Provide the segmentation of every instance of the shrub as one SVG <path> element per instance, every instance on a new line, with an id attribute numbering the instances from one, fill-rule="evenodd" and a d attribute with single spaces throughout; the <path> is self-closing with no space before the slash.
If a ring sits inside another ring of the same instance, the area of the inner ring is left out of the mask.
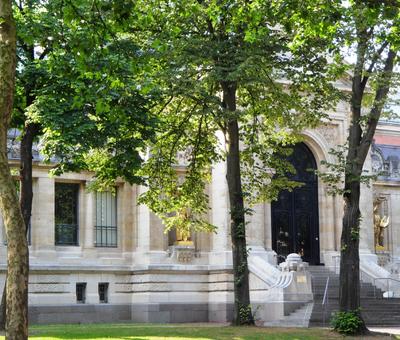
<path id="1" fill-rule="evenodd" d="M 335 331 L 344 334 L 348 335 L 359 334 L 362 329 L 363 322 L 359 315 L 359 310 L 355 311 L 351 311 L 339 312 L 335 313 L 331 320 L 331 324 Z"/>

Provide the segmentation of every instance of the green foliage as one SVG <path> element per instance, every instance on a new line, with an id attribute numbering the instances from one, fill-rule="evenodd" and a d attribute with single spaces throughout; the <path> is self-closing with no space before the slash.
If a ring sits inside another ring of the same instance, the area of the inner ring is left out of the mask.
<path id="1" fill-rule="evenodd" d="M 352 241 L 355 241 L 359 239 L 360 235 L 360 227 L 358 223 L 358 226 L 351 228 L 351 237 Z"/>
<path id="2" fill-rule="evenodd" d="M 242 324 L 250 324 L 251 320 L 253 320 L 253 316 L 251 308 L 251 305 L 240 305 L 239 310 L 240 319 L 242 322 Z"/>
<path id="3" fill-rule="evenodd" d="M 224 148 L 228 121 L 237 120 L 240 126 L 241 160 L 245 198 L 250 204 L 268 199 L 275 199 L 282 188 L 293 188 L 302 184 L 287 179 L 287 174 L 294 171 L 285 158 L 290 152 L 289 146 L 301 140 L 301 130 L 317 125 L 340 96 L 331 83 L 341 71 L 327 62 L 328 55 L 325 51 L 332 32 L 322 37 L 307 24 L 315 15 L 315 8 L 306 5 L 302 2 L 262 1 L 174 1 L 166 3 L 158 0 L 136 2 L 136 21 L 129 21 L 132 30 L 143 33 L 139 36 L 143 50 L 151 50 L 154 58 L 150 60 L 153 71 L 152 77 L 164 99 L 156 107 L 161 127 L 143 172 L 148 177 L 149 189 L 140 200 L 146 204 L 169 224 L 168 219 L 175 218 L 172 211 L 183 211 L 189 208 L 188 203 L 196 202 L 200 208 L 196 215 L 205 217 L 208 207 L 206 190 L 213 164 L 224 159 L 226 155 Z M 224 84 L 234 84 L 236 90 L 236 111 L 228 110 L 220 98 Z M 176 158 L 178 153 L 186 153 L 185 175 L 179 182 L 174 170 L 181 169 Z"/>
<path id="4" fill-rule="evenodd" d="M 371 182 L 377 179 L 377 175 L 369 174 L 369 170 L 360 170 L 355 176 L 353 168 L 357 165 L 358 160 L 347 159 L 346 155 L 348 152 L 348 143 L 344 145 L 337 145 L 335 149 L 330 149 L 328 153 L 331 155 L 334 161 L 330 162 L 325 160 L 321 161 L 321 165 L 324 166 L 324 170 L 318 170 L 317 173 L 320 179 L 326 184 L 327 192 L 328 194 L 333 196 L 338 195 L 342 195 L 349 192 L 349 190 L 345 190 L 345 175 L 353 181 L 357 181 L 370 187 Z"/>
<path id="5" fill-rule="evenodd" d="M 335 313 L 331 321 L 331 325 L 335 331 L 346 335 L 350 335 L 359 334 L 362 329 L 363 322 L 360 318 L 360 310 L 356 311 L 352 311 L 340 312 Z"/>
<path id="6" fill-rule="evenodd" d="M 14 8 L 14 13 L 17 23 L 19 60 L 15 106 L 13 117 L 13 125 L 22 129 L 29 123 L 39 123 L 42 135 L 41 142 L 42 151 L 47 160 L 58 161 L 52 173 L 59 174 L 65 171 L 77 171 L 86 170 L 93 171 L 98 181 L 110 186 L 117 177 L 122 177 L 130 183 L 142 182 L 137 173 L 146 150 L 146 141 L 152 138 L 156 121 L 155 117 L 150 115 L 149 110 L 156 98 L 156 94 L 143 89 L 146 79 L 144 73 L 147 66 L 146 59 L 133 39 L 128 39 L 127 35 L 118 22 L 120 13 L 116 13 L 117 9 L 107 1 L 97 1 L 93 3 L 77 1 L 51 1 L 45 2 L 32 0 L 19 2 Z"/>

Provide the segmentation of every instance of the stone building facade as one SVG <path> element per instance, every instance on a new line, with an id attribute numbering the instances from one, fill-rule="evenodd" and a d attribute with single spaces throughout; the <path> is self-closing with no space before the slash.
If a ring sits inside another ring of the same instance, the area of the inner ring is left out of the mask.
<path id="1" fill-rule="evenodd" d="M 229 205 L 224 163 L 215 164 L 212 170 L 212 180 L 207 190 L 210 197 L 209 221 L 218 227 L 217 234 L 198 233 L 192 236 L 193 245 L 175 246 L 173 235 L 164 233 L 160 220 L 145 206 L 137 204 L 137 197 L 146 189 L 121 182 L 116 183 L 116 194 L 88 192 L 85 185 L 91 180 L 91 173 L 69 173 L 59 177 L 49 177 L 50 166 L 41 162 L 40 154 L 36 151 L 33 178 L 34 202 L 29 236 L 30 260 L 29 298 L 31 323 L 139 321 L 162 322 L 229 321 L 232 317 L 233 290 L 229 227 Z M 296 147 L 293 162 L 306 184 L 301 190 L 281 194 L 278 202 L 258 204 L 250 218 L 247 233 L 251 287 L 251 298 L 260 319 L 271 320 L 312 299 L 307 282 L 307 276 L 290 277 L 276 265 L 291 253 L 299 253 L 309 264 L 323 264 L 335 270 L 338 264 L 343 206 L 341 198 L 328 195 L 326 185 L 318 178 L 305 172 L 310 166 L 323 171 L 321 161 L 334 162 L 329 150 L 345 142 L 350 107 L 342 103 L 330 114 L 331 120 L 316 129 L 304 131 L 304 142 Z M 394 122 L 379 124 L 375 142 L 366 165 L 366 170 L 375 171 L 377 178 L 370 187 L 363 186 L 361 200 L 362 219 L 360 250 L 362 271 L 368 277 L 398 276 L 400 265 L 400 125 Z M 2 225 L 0 231 L 0 290 L 4 284 L 6 265 L 6 238 Z M 389 224 L 381 229 L 381 241 L 376 242 L 375 220 L 388 216 Z M 10 144 L 10 163 L 17 165 L 17 150 Z"/>

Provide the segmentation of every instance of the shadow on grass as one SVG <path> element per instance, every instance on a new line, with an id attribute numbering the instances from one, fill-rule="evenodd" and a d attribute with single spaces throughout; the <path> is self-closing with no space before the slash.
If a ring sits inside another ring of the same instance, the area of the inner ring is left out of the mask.
<path id="1" fill-rule="evenodd" d="M 29 339 L 52 340 L 81 340 L 85 339 L 132 340 L 181 340 L 185 339 L 200 340 L 260 340 L 264 339 L 273 340 L 314 340 L 321 339 L 325 340 L 334 339 L 343 339 L 343 336 L 326 329 L 313 328 L 309 329 L 281 328 L 243 327 L 235 327 L 223 325 L 207 324 L 127 324 L 78 324 L 56 325 L 39 325 L 30 327 L 30 334 Z M 361 339 L 392 339 L 394 338 L 382 336 L 372 337 L 364 337 Z M 346 340 L 361 338 L 346 337 Z M 0 340 L 5 338 L 0 336 Z"/>
<path id="2" fill-rule="evenodd" d="M 199 327 L 194 324 L 165 325 L 155 324 L 110 324 L 82 325 L 61 325 L 33 326 L 30 330 L 30 339 L 53 340 L 66 339 L 64 340 L 81 339 L 99 339 L 138 340 L 160 340 L 164 339 L 179 340 L 187 339 L 200 340 L 223 340 L 227 339 L 244 340 L 258 340 L 262 339 L 275 340 L 294 340 L 341 339 L 337 335 L 327 330 L 317 329 L 279 329 L 252 327 L 234 327 L 222 325 L 218 327 L 214 325 L 207 326 L 206 323 Z"/>

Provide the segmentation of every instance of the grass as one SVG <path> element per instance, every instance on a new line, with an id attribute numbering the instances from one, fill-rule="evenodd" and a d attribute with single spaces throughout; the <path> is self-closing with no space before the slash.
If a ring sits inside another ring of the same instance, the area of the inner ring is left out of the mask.
<path id="1" fill-rule="evenodd" d="M 236 327 L 211 324 L 89 324 L 75 325 L 70 324 L 66 325 L 36 325 L 30 327 L 30 339 L 50 340 L 71 339 L 79 339 L 138 340 L 180 340 L 184 339 L 203 340 L 254 340 L 258 339 L 279 340 L 292 340 L 343 339 L 343 337 L 329 330 L 316 328 L 306 329 L 282 328 L 240 327 Z M 364 337 L 361 339 L 394 339 L 387 336 L 383 336 L 382 334 L 378 336 Z M 346 337 L 346 340 L 361 338 Z M 0 339 L 4 339 L 4 336 L 0 336 Z"/>

